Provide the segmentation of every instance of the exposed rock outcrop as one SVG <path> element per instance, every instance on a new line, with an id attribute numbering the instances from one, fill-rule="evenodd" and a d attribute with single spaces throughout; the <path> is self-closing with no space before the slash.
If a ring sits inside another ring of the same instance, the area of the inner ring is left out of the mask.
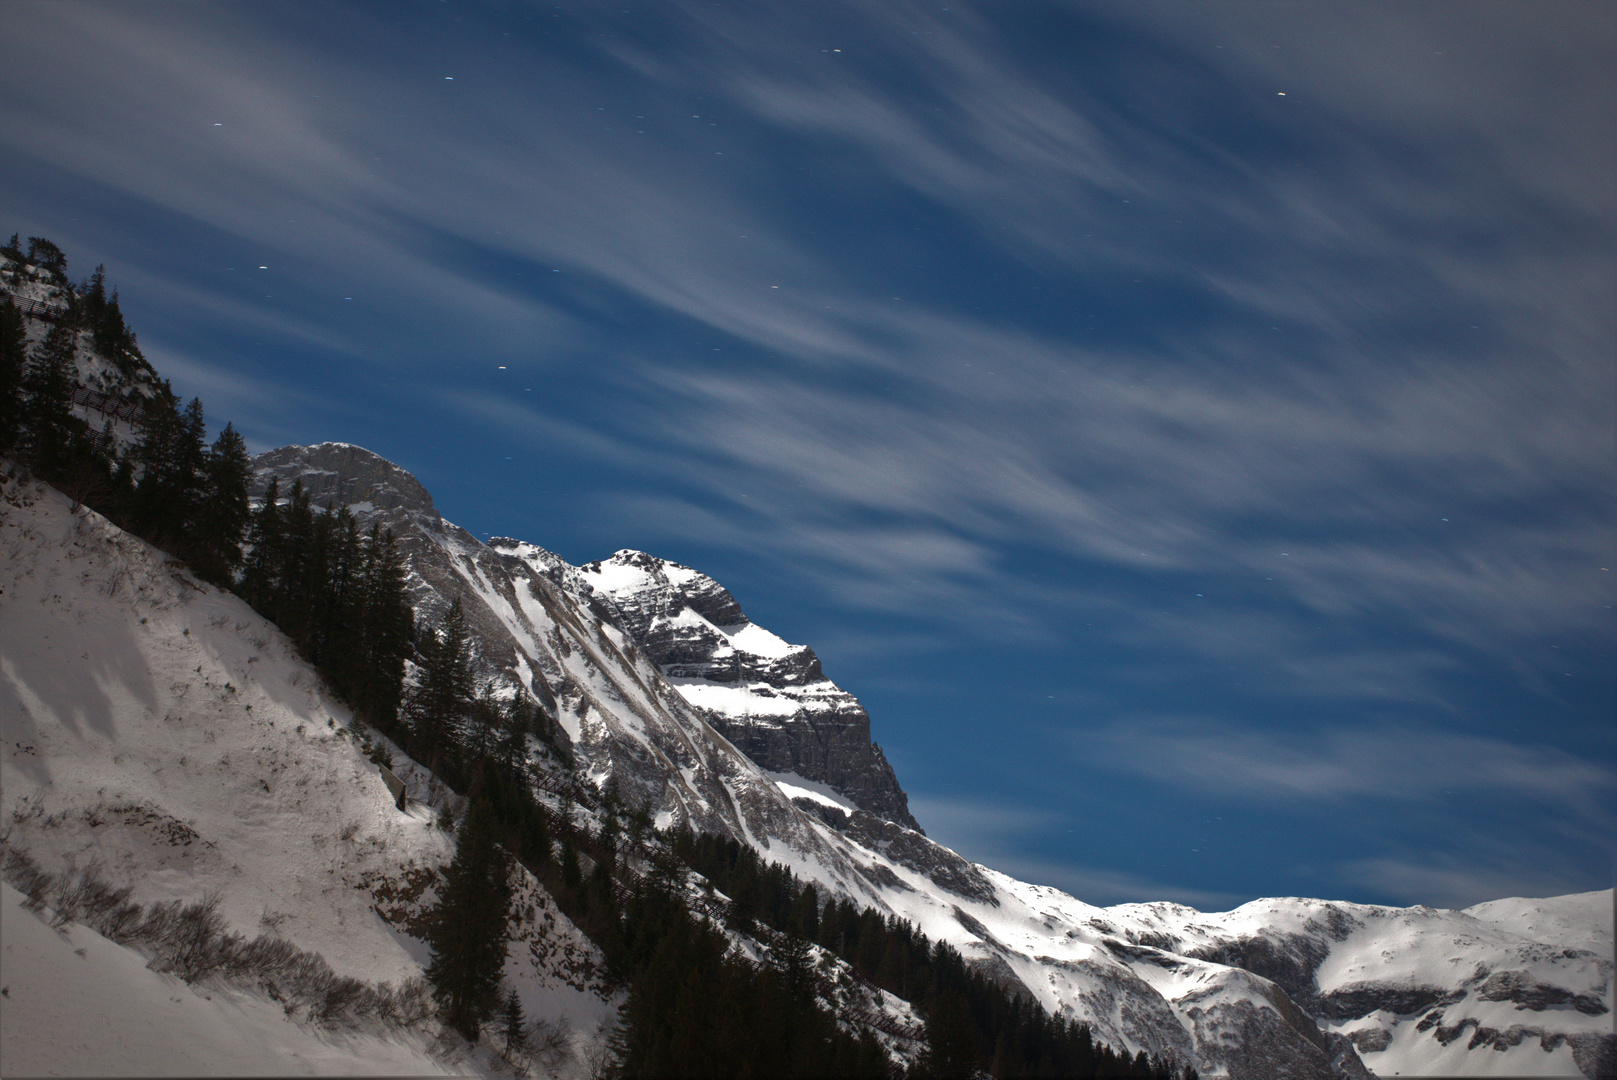
<path id="1" fill-rule="evenodd" d="M 789 644 L 752 623 L 730 593 L 714 579 L 690 568 L 637 551 L 621 550 L 608 559 L 583 565 L 581 575 L 614 602 L 635 642 L 710 723 L 752 760 L 770 772 L 790 773 L 833 788 L 863 810 L 916 832 L 922 831 L 908 809 L 907 798 L 883 752 L 871 739 L 869 715 L 855 697 L 828 680 L 811 648 Z"/>

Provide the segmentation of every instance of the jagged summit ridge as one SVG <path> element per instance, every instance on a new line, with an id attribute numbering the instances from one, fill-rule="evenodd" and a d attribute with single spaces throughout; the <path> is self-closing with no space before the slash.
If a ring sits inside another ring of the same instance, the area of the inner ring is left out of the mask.
<path id="1" fill-rule="evenodd" d="M 856 698 L 826 677 L 812 648 L 791 644 L 751 621 L 729 591 L 705 573 L 640 551 L 625 549 L 579 568 L 582 577 L 612 601 L 645 654 L 715 728 L 764 769 L 827 785 L 870 814 L 919 832 L 905 794 L 879 746 L 871 740 L 869 715 Z"/>

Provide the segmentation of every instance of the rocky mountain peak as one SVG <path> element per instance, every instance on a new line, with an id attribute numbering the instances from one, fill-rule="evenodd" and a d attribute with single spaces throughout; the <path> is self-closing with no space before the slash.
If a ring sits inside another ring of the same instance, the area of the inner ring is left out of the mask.
<path id="1" fill-rule="evenodd" d="M 419 514 L 429 519 L 438 517 L 431 496 L 411 473 L 371 451 L 347 443 L 327 442 L 311 446 L 288 446 L 269 451 L 255 459 L 255 471 L 264 485 L 272 478 L 279 480 L 283 497 L 295 481 L 301 480 L 315 506 L 348 506 L 357 516 L 379 516 L 387 525 L 403 514 Z"/>
<path id="2" fill-rule="evenodd" d="M 709 576 L 689 567 L 635 550 L 625 549 L 579 568 L 580 575 L 614 604 L 636 644 L 712 726 L 763 768 L 829 786 L 869 814 L 919 832 L 905 795 L 879 746 L 871 741 L 868 714 L 856 698 L 827 679 L 813 650 L 789 643 L 750 620 L 730 592 Z"/>

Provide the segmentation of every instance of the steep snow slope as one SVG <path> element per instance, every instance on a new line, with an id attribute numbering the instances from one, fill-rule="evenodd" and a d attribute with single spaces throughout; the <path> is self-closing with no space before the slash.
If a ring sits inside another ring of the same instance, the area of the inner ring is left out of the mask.
<path id="1" fill-rule="evenodd" d="M 1399 995 L 1411 978 L 1470 1009 L 1519 984 L 1510 974 L 1514 948 L 1601 955 L 1596 905 L 1551 901 L 1538 916 L 1504 905 L 1493 916 L 1499 938 L 1453 934 L 1456 913 L 1391 909 L 1376 919 L 1324 901 L 1268 901 L 1213 916 L 1168 903 L 1101 909 L 967 862 L 914 830 L 861 809 L 854 793 L 767 761 L 764 769 L 715 728 L 714 694 L 740 690 L 747 710 L 779 691 L 765 677 L 727 686 L 723 668 L 765 671 L 794 655 L 794 648 L 745 619 L 729 594 L 704 574 L 633 551 L 578 569 L 536 545 L 507 539 L 486 545 L 437 516 L 425 491 L 407 472 L 354 446 L 284 447 L 258 459 L 260 494 L 270 477 L 302 481 L 316 496 L 395 529 L 410 559 L 412 596 L 419 612 L 442 613 L 458 596 L 471 618 L 481 675 L 530 694 L 563 724 L 584 770 L 666 825 L 678 821 L 735 837 L 823 888 L 908 919 L 1003 981 L 1024 987 L 1051 1010 L 1086 1020 L 1100 1039 L 1122 1049 L 1176 1056 L 1211 1076 L 1365 1076 L 1359 1045 L 1386 1071 L 1490 1074 L 1508 1059 L 1517 1072 L 1594 1067 L 1612 1041 L 1587 1021 L 1609 1021 L 1611 982 L 1595 959 L 1547 956 L 1532 975 L 1565 999 L 1533 1014 L 1548 1038 L 1532 1042 L 1491 1013 L 1466 1026 L 1466 1040 L 1448 1033 L 1461 1015 L 1420 1028 L 1427 1014 Z M 1401 927 L 1422 927 L 1418 971 L 1354 969 L 1360 952 L 1402 954 Z M 1397 1037 L 1379 1050 L 1365 1013 L 1346 1017 L 1353 979 L 1361 980 Z M 1359 918 L 1364 936 L 1333 937 Z M 694 643 L 694 660 L 679 660 L 678 651 Z M 819 675 L 802 682 L 810 699 Z M 1542 935 L 1527 926 L 1560 926 Z"/>
<path id="2" fill-rule="evenodd" d="M 424 807 L 398 812 L 342 706 L 325 698 L 320 682 L 277 631 L 234 597 L 199 583 L 156 551 L 49 489 L 8 474 L 0 483 L 0 777 L 7 842 L 32 852 L 48 869 L 98 859 L 114 884 L 132 884 L 136 901 L 193 900 L 217 890 L 230 926 L 249 935 L 268 930 L 325 957 L 338 974 L 397 982 L 419 974 L 429 954 L 407 930 L 430 898 L 436 870 L 452 853 L 453 842 Z M 539 885 L 523 874 L 519 883 L 529 917 L 517 926 L 505 973 L 531 1015 L 568 1018 L 585 1031 L 613 1010 L 600 996 L 597 950 L 551 905 Z M 398 767 L 426 795 L 419 773 L 403 758 Z M 412 1071 L 436 1071 L 425 1058 Z"/>

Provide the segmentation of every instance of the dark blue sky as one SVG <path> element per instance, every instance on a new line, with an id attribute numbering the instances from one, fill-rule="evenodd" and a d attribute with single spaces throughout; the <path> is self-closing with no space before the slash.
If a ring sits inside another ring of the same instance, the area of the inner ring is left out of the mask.
<path id="1" fill-rule="evenodd" d="M 862 699 L 925 827 L 969 856 L 1097 903 L 1172 898 L 1215 909 L 1267 894 L 1442 905 L 1609 887 L 1617 876 L 1617 636 L 1612 612 L 1616 478 L 1617 18 L 1607 4 L 761 3 L 434 3 L 7 3 L 0 10 L 0 230 L 55 239 L 80 275 L 104 261 L 149 359 L 259 449 L 333 439 L 361 444 L 416 472 L 448 518 L 482 535 L 518 535 L 581 563 L 632 546 L 699 567 L 728 585 L 754 620 L 821 653 L 827 673 Z"/>

